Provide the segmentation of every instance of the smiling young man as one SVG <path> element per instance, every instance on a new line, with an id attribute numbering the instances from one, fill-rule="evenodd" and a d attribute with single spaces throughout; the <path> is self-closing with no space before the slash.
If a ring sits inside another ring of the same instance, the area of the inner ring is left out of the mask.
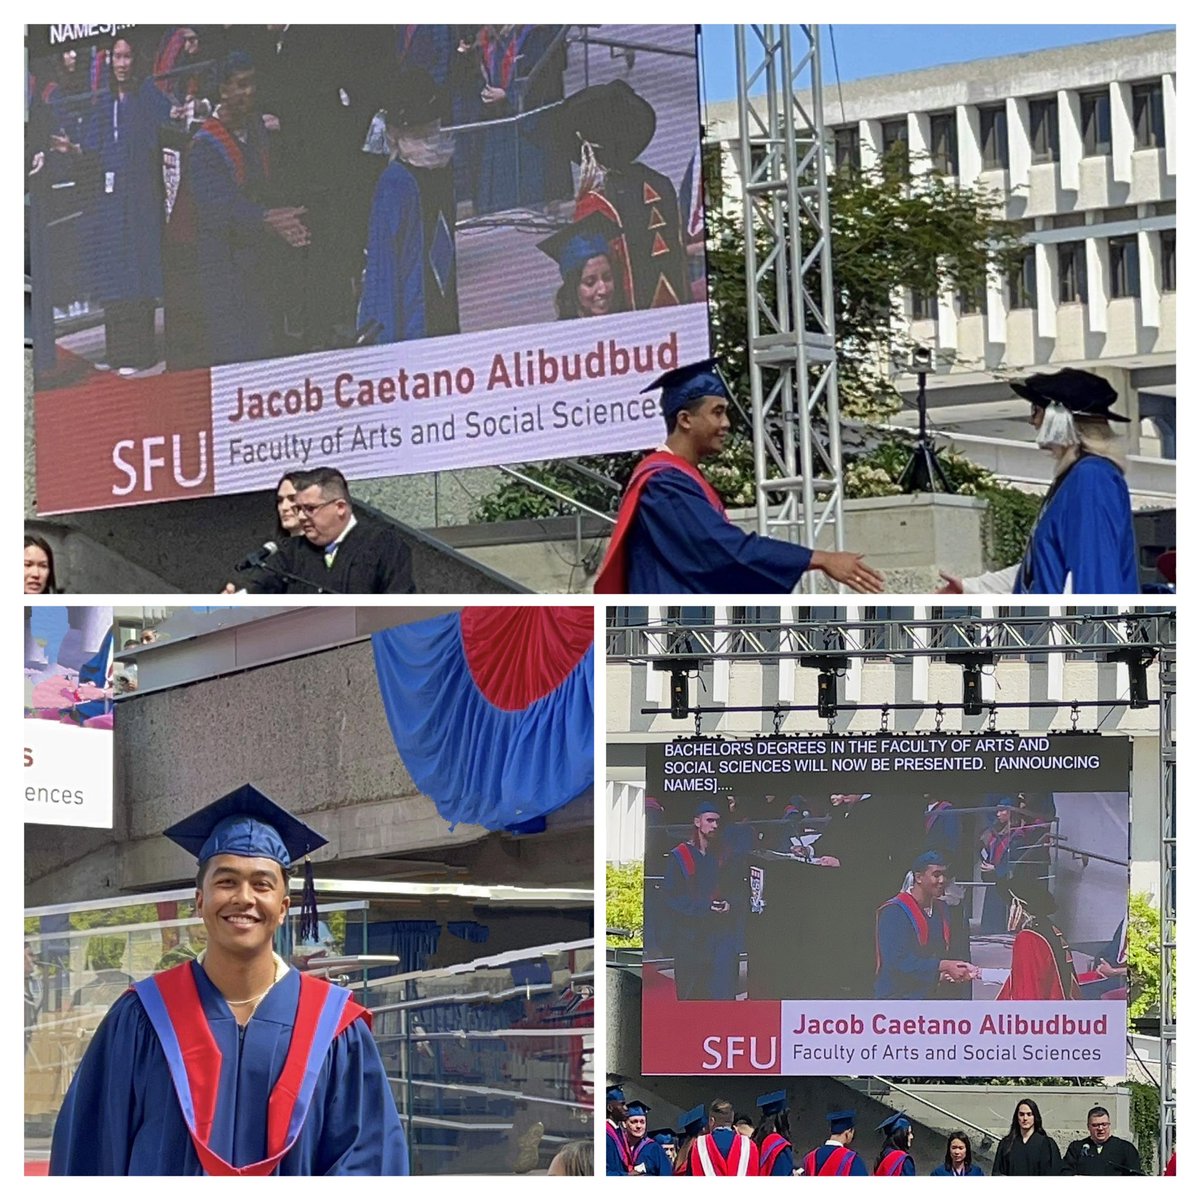
<path id="1" fill-rule="evenodd" d="M 731 396 L 716 369 L 713 358 L 668 371 L 643 391 L 661 388 L 661 407 L 667 430 L 666 442 L 637 465 L 623 497 L 605 561 L 596 579 L 593 591 L 603 594 L 680 594 L 790 592 L 806 570 L 817 570 L 859 592 L 882 592 L 883 578 L 854 553 L 810 549 L 785 541 L 744 532 L 730 522 L 718 495 L 698 469 L 701 461 L 721 453 L 731 427 L 728 412 Z"/>
<path id="2" fill-rule="evenodd" d="M 66 1096 L 53 1136 L 51 1175 L 407 1175 L 406 1141 L 380 1057 L 369 1030 L 370 1015 L 345 990 L 292 969 L 274 952 L 273 941 L 290 908 L 287 875 L 293 861 L 324 844 L 325 839 L 247 784 L 165 831 L 168 837 L 198 857 L 195 907 L 208 935 L 204 954 L 136 984 L 118 999 L 97 1029 Z"/>

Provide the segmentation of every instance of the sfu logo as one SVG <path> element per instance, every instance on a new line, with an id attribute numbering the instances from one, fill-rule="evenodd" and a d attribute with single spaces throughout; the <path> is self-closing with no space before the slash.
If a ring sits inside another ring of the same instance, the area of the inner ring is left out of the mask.
<path id="1" fill-rule="evenodd" d="M 184 435 L 176 433 L 170 436 L 170 460 L 166 457 L 167 437 L 160 435 L 118 441 L 113 447 L 112 463 L 125 477 L 124 483 L 114 483 L 111 490 L 114 496 L 126 496 L 139 490 L 150 495 L 163 485 L 169 490 L 201 488 L 209 481 L 209 447 L 208 432 L 201 430 L 194 433 L 195 449 L 188 445 L 186 459 L 196 465 L 191 473 L 185 463 Z M 169 478 L 161 478 L 170 465 Z"/>
<path id="2" fill-rule="evenodd" d="M 728 1073 L 749 1068 L 754 1071 L 770 1071 L 776 1069 L 779 1063 L 778 1037 L 774 1035 L 765 1036 L 728 1034 L 724 1035 L 711 1035 L 703 1039 L 703 1056 L 701 1069 Z"/>

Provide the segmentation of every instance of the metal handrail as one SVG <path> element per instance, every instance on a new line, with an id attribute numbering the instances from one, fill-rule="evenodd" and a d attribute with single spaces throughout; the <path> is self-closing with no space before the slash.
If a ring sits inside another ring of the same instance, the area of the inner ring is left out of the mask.
<path id="1" fill-rule="evenodd" d="M 911 1091 L 893 1081 L 877 1076 L 870 1076 L 871 1079 L 886 1086 L 890 1090 L 895 1090 L 913 1100 L 934 1110 L 949 1119 L 959 1128 L 966 1126 L 984 1136 L 989 1144 L 996 1141 L 997 1137 L 993 1132 L 943 1108 L 922 1095 Z"/>

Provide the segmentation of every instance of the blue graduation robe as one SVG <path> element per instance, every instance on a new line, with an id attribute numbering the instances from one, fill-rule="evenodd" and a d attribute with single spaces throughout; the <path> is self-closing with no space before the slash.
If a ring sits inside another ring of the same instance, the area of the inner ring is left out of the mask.
<path id="1" fill-rule="evenodd" d="M 55 1127 L 49 1168 L 52 1175 L 204 1175 L 182 1114 L 162 1047 L 139 998 L 129 991 L 118 999 L 99 1027 L 70 1086 Z M 281 1175 L 403 1175 L 409 1173 L 406 1140 L 376 1045 L 363 1021 L 354 1021 L 332 1044 L 322 1065 L 308 1115 L 296 1141 L 275 1172 Z M 274 986 L 241 1031 L 226 1002 L 198 964 L 192 964 L 200 1001 L 223 1060 L 210 1146 L 227 1161 L 238 1167 L 267 1158 L 268 1096 L 285 1063 L 299 995 L 300 975 L 292 969 Z"/>
<path id="2" fill-rule="evenodd" d="M 632 594 L 676 593 L 686 594 L 790 592 L 809 565 L 812 551 L 785 541 L 743 532 L 714 510 L 698 485 L 680 470 L 666 469 L 655 472 L 644 485 L 628 537 L 628 592 Z"/>
<path id="3" fill-rule="evenodd" d="M 920 915 L 925 931 L 924 944 L 919 936 L 916 921 L 900 897 L 894 897 L 878 909 L 876 929 L 877 965 L 874 995 L 878 998 L 913 1000 L 931 998 L 937 993 L 940 960 L 956 956 L 951 952 L 954 922 L 946 904 L 934 900 L 932 917 Z"/>
<path id="4" fill-rule="evenodd" d="M 419 339 L 427 336 L 423 277 L 425 256 L 420 190 L 413 175 L 401 162 L 389 163 L 378 180 L 370 214 L 364 279 L 358 319 L 360 328 L 374 320 L 383 328 L 376 340 L 380 344 Z"/>
<path id="5" fill-rule="evenodd" d="M 819 1175 L 832 1154 L 841 1148 L 827 1142 L 805 1156 L 804 1167 L 806 1175 L 814 1176 Z M 855 1151 L 850 1150 L 851 1157 L 849 1170 L 845 1172 L 849 1176 L 869 1176 L 870 1172 L 864 1160 Z"/>
<path id="6" fill-rule="evenodd" d="M 700 999 L 733 1000 L 737 992 L 741 927 L 734 909 L 723 913 L 712 912 L 713 899 L 724 898 L 722 863 L 714 849 L 703 855 L 694 845 L 685 842 L 668 854 L 661 894 L 671 917 L 668 926 L 667 949 L 674 959 L 676 996 L 680 1000 Z"/>
<path id="7" fill-rule="evenodd" d="M 970 1167 L 964 1171 L 960 1172 L 955 1172 L 942 1163 L 935 1167 L 930 1173 L 931 1176 L 944 1177 L 984 1177 L 984 1172 L 978 1164 L 972 1163 Z"/>
<path id="8" fill-rule="evenodd" d="M 633 1157 L 634 1166 L 642 1165 L 644 1169 L 641 1173 L 651 1176 L 671 1176 L 673 1172 L 673 1165 L 660 1144 L 652 1138 L 645 1138 L 634 1148 Z"/>
<path id="9" fill-rule="evenodd" d="M 606 1123 L 606 1176 L 628 1176 L 631 1162 L 622 1130 L 616 1127 L 611 1120 Z"/>
<path id="10" fill-rule="evenodd" d="M 760 1147 L 760 1175 L 785 1176 L 793 1176 L 794 1166 L 793 1147 L 785 1141 L 783 1145 L 774 1156 L 770 1163 L 769 1169 L 765 1169 L 768 1155 L 774 1148 L 773 1144 L 766 1138 Z"/>
<path id="11" fill-rule="evenodd" d="M 245 145 L 231 135 L 219 136 L 216 122 L 208 122 L 193 138 L 188 153 L 184 186 L 189 189 L 195 208 L 195 268 L 207 354 L 205 361 L 212 365 L 255 360 L 270 356 L 273 350 L 268 282 L 270 275 L 270 240 L 277 240 L 264 223 L 269 167 L 266 132 L 259 118 L 247 123 Z"/>
<path id="12" fill-rule="evenodd" d="M 87 237 L 95 295 L 101 301 L 151 301 L 161 296 L 163 284 L 161 244 L 165 213 L 160 126 L 169 119 L 170 100 L 148 79 L 141 88 L 117 97 L 105 91 L 97 97 L 85 125 L 82 148 L 94 164 L 97 186 L 87 209 Z"/>
<path id="13" fill-rule="evenodd" d="M 1069 584 L 1072 594 L 1137 594 L 1139 590 L 1136 552 L 1129 490 L 1122 471 L 1106 458 L 1084 454 L 1052 485 L 1036 521 L 1013 588 L 1017 594 L 1064 594 Z"/>

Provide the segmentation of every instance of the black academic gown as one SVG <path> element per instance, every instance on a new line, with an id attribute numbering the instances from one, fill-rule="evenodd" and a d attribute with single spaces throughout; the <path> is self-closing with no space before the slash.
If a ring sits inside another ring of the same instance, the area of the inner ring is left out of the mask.
<path id="1" fill-rule="evenodd" d="M 313 595 L 320 589 L 337 594 L 408 594 L 416 590 L 412 575 L 411 553 L 400 535 L 381 521 L 361 513 L 356 515 L 357 522 L 340 543 L 332 566 L 326 566 L 324 548 L 310 542 L 304 536 L 289 538 L 269 561 L 270 565 L 299 579 L 294 580 L 281 577 L 264 568 L 254 572 L 246 583 L 247 591 L 257 592 Z"/>

